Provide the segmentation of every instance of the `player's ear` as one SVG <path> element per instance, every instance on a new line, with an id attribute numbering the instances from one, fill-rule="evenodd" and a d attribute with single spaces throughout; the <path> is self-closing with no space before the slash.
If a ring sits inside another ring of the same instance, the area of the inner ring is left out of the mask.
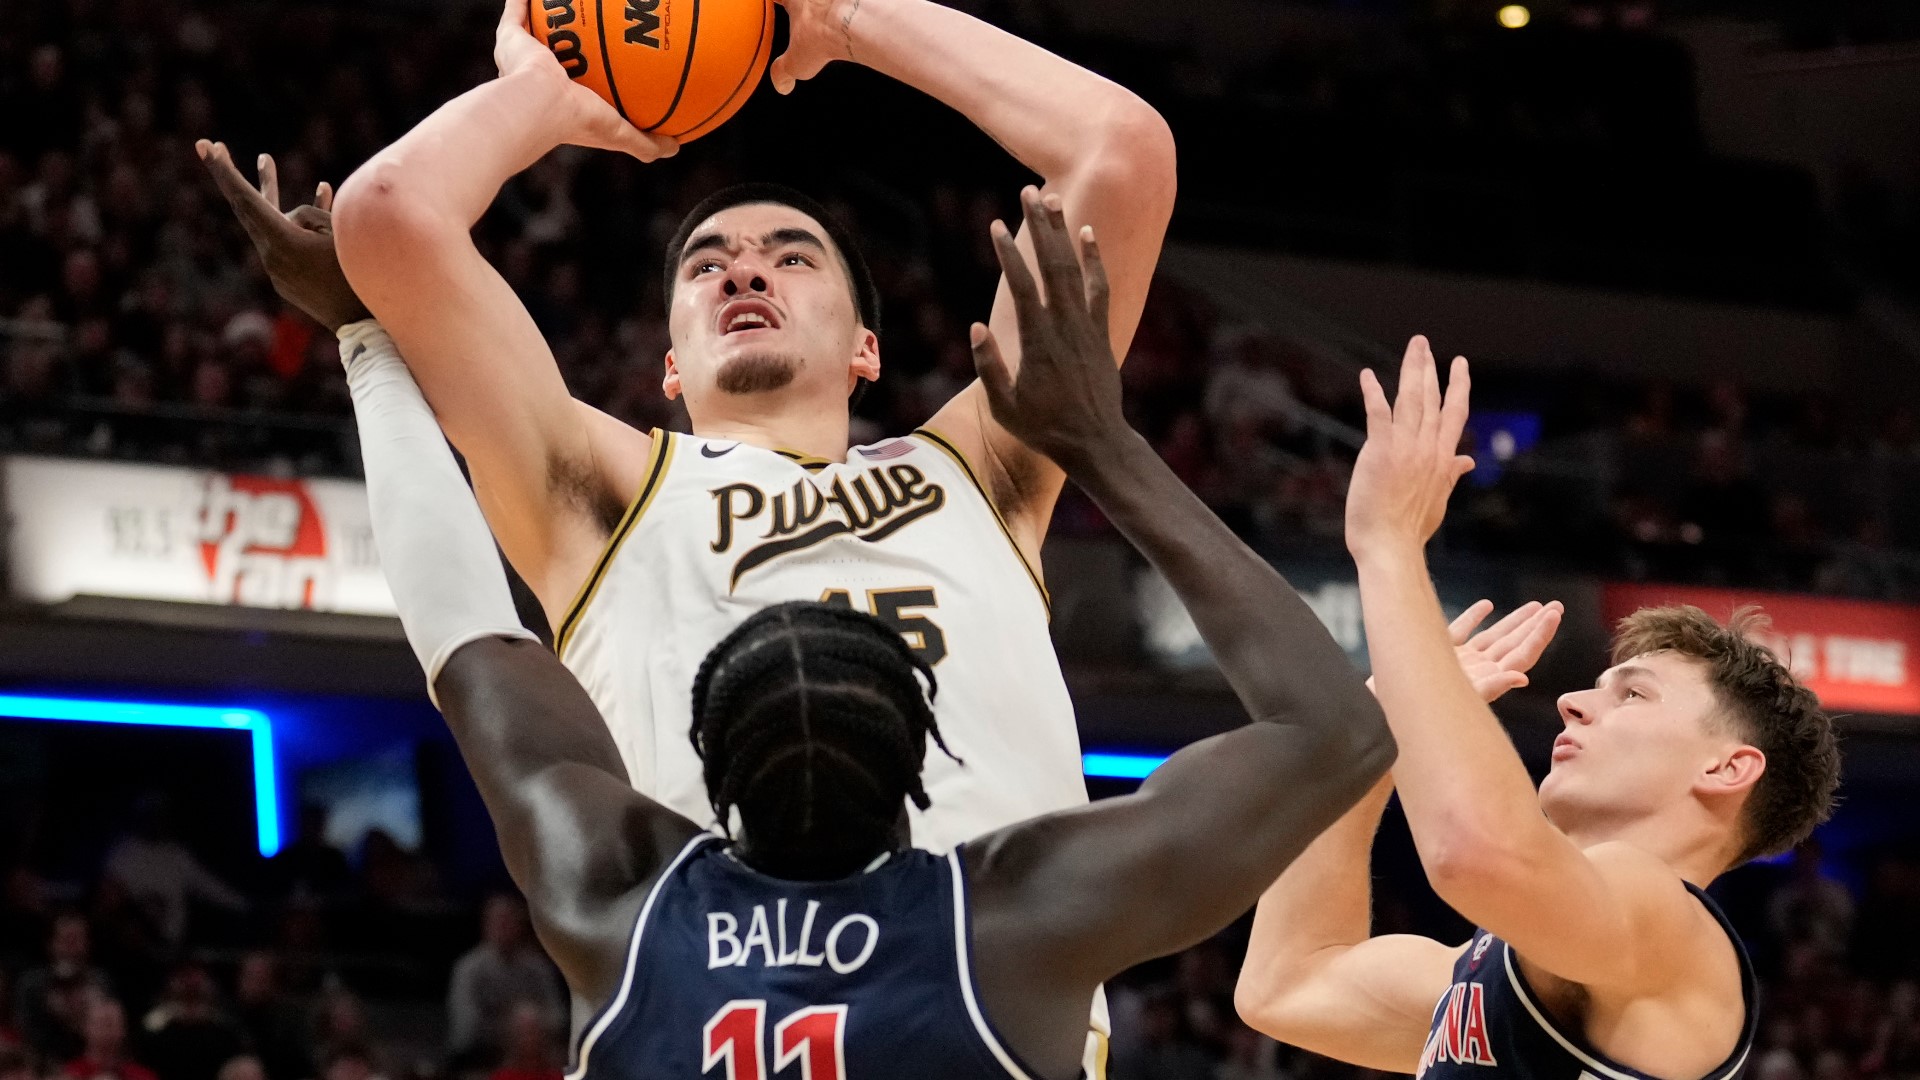
<path id="1" fill-rule="evenodd" d="M 1703 794 L 1718 795 L 1734 795 L 1748 792 L 1758 781 L 1766 768 L 1766 758 L 1762 751 L 1750 745 L 1740 745 L 1728 752 L 1709 768 L 1696 782 L 1696 789 Z"/>
<path id="2" fill-rule="evenodd" d="M 848 388 L 850 394 L 858 379 L 876 380 L 880 377 L 881 365 L 877 334 L 863 326 L 857 331 L 855 352 L 850 365 Z"/>
<path id="3" fill-rule="evenodd" d="M 677 366 L 673 350 L 669 349 L 664 357 L 665 369 L 662 385 L 663 393 L 668 400 L 675 400 L 679 398 L 682 392 L 681 378 Z"/>

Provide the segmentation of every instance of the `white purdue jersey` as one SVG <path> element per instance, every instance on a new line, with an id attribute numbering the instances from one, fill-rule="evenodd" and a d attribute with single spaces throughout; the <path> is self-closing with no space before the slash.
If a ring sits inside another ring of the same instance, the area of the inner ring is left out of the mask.
<path id="1" fill-rule="evenodd" d="M 1046 597 L 963 455 L 937 432 L 925 431 L 851 450 L 842 464 L 736 443 L 656 431 L 645 481 L 557 631 L 556 649 L 606 717 L 635 788 L 700 823 L 713 821 L 699 761 L 690 743 L 691 687 L 702 658 L 728 633 L 761 607 L 791 600 L 826 601 L 867 611 L 892 624 L 931 662 L 939 684 L 934 710 L 942 734 L 961 766 L 929 743 L 925 780 L 932 808 L 911 812 L 914 844 L 941 853 L 990 830 L 1087 801 L 1072 707 L 1049 636 Z"/>

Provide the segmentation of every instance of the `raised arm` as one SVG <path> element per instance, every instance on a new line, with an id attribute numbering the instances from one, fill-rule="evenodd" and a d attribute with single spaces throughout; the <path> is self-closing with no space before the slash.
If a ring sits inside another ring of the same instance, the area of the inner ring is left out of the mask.
<path id="1" fill-rule="evenodd" d="M 478 498 L 506 554 L 555 620 L 586 573 L 607 532 L 607 522 L 637 489 L 648 437 L 574 401 L 543 338 L 515 293 L 477 251 L 469 234 L 506 180 L 564 142 L 620 150 L 647 161 L 673 148 L 639 133 L 588 89 L 571 81 L 555 57 L 526 31 L 526 0 L 507 0 L 494 45 L 499 77 L 452 100 L 356 171 L 339 192 L 334 221 L 340 263 L 355 291 L 398 344 L 449 437 L 468 460 Z"/>
<path id="2" fill-rule="evenodd" d="M 1394 755 L 1382 715 L 1344 654 L 1302 599 L 1187 489 L 1121 417 L 1119 382 L 1106 337 L 1106 288 L 1090 232 L 1082 238 L 1087 265 L 1085 284 L 1060 210 L 1030 199 L 1027 208 L 1047 304 L 1005 228 L 996 224 L 994 238 L 1017 303 L 1026 363 L 1016 379 L 1002 363 L 994 334 L 975 326 L 976 361 L 996 415 L 1012 431 L 1060 463 L 1178 592 L 1254 723 L 1184 749 L 1153 774 L 1137 793 L 992 835 L 966 848 L 977 891 L 976 910 L 1021 912 L 1027 935 L 982 928 L 1000 946 L 1013 939 L 1026 954 L 1046 956 L 1043 977 L 1068 994 L 1143 960 L 1192 945 L 1245 911 L 1291 860 L 1377 781 Z M 990 974 L 984 950 L 981 967 L 990 998 L 1008 987 Z"/>
<path id="3" fill-rule="evenodd" d="M 359 424 L 375 541 L 403 624 L 492 818 L 509 871 L 528 901 L 538 935 L 577 996 L 590 1004 L 605 1000 L 620 979 L 627 935 L 645 890 L 667 860 L 698 830 L 691 822 L 632 791 L 611 736 L 588 696 L 558 659 L 519 625 L 493 540 L 429 409 L 389 341 L 372 330 L 348 364 L 348 380 Z"/>
<path id="4" fill-rule="evenodd" d="M 1043 180 L 1045 191 L 1063 198 L 1070 227 L 1093 225 L 1101 239 L 1112 295 L 1107 327 L 1115 354 L 1124 357 L 1139 321 L 1175 199 L 1175 147 L 1169 127 L 1153 108 L 1127 89 L 954 8 L 924 0 L 783 0 L 793 20 L 793 45 L 771 68 L 775 87 L 784 93 L 832 60 L 852 60 L 906 83 L 960 112 Z M 977 383 L 940 410 L 931 424 L 985 465 L 996 502 L 1034 565 L 1063 477 L 1059 469 L 1009 435 L 992 414 Z M 1003 279 L 993 302 L 990 324 L 1005 347 L 1003 358 L 1013 368 L 1019 362 L 1013 298 Z M 1032 251 L 1023 232 L 1020 246 Z"/>
<path id="5" fill-rule="evenodd" d="M 1468 413 L 1467 361 L 1455 359 L 1444 398 L 1428 343 L 1415 337 L 1403 362 L 1396 399 L 1392 405 L 1370 371 L 1361 376 L 1369 427 L 1347 502 L 1347 543 L 1355 559 L 1377 693 L 1401 748 L 1394 777 L 1428 881 L 1454 910 L 1509 942 L 1527 961 L 1571 982 L 1628 994 L 1663 985 L 1675 974 L 1705 962 L 1699 950 L 1719 940 L 1696 932 L 1708 917 L 1670 870 L 1650 854 L 1616 843 L 1582 850 L 1543 816 L 1531 778 L 1501 725 L 1455 664 L 1443 616 L 1426 567 L 1423 549 L 1442 519 L 1452 487 L 1473 463 L 1455 452 Z"/>
<path id="6" fill-rule="evenodd" d="M 1385 779 L 1303 852 L 1260 899 L 1236 993 L 1236 1006 L 1247 1024 L 1279 1040 L 1338 1060 L 1393 1072 L 1416 1073 L 1434 1007 L 1450 983 L 1451 966 L 1461 950 L 1427 938 L 1408 935 L 1371 936 L 1371 844 L 1393 786 Z M 1460 665 L 1487 701 L 1522 684 L 1556 629 L 1560 615 L 1559 605 L 1526 604 L 1477 636 L 1472 632 L 1493 606 L 1485 600 L 1472 606 L 1448 627 Z"/>

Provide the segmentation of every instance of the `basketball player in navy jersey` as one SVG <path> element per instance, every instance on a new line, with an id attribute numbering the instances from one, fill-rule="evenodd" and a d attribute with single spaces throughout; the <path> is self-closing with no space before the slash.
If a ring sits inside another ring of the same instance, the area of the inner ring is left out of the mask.
<path id="1" fill-rule="evenodd" d="M 1455 452 L 1468 412 L 1468 365 L 1456 359 L 1444 398 L 1426 341 L 1410 345 L 1392 406 L 1370 371 L 1361 377 L 1369 428 L 1347 501 L 1347 542 L 1356 562 L 1376 689 L 1400 748 L 1393 775 L 1315 842 L 1262 898 L 1236 998 L 1243 1018 L 1279 1040 L 1362 1066 L 1435 1078 L 1561 1080 L 1725 1080 L 1740 1069 L 1752 1044 L 1756 1017 L 1754 977 L 1742 944 L 1703 888 L 1731 867 L 1797 845 L 1830 810 L 1840 767 L 1831 726 L 1815 699 L 1751 633 L 1749 617 L 1722 626 L 1694 607 L 1647 608 L 1623 620 L 1597 686 L 1559 698 L 1564 727 L 1538 793 L 1499 723 L 1460 673 L 1422 552 L 1441 520 L 1451 488 L 1473 463 Z M 1458 948 L 1414 936 L 1369 937 L 1369 847 L 1387 798 L 1396 785 L 1429 881 L 1442 899 L 1480 927 Z"/>
<path id="2" fill-rule="evenodd" d="M 1080 1068 L 1088 996 L 1106 978 L 1136 963 L 1198 942 L 1242 912 L 1305 845 L 1376 781 L 1394 753 L 1379 709 L 1306 603 L 1195 498 L 1124 421 L 1106 326 L 1107 286 L 1088 231 L 1084 280 L 1065 221 L 1037 212 L 1027 222 L 1039 258 L 1036 282 L 1003 227 L 994 235 L 1017 307 L 1024 366 L 1013 376 L 987 327 L 975 327 L 975 355 L 997 420 L 1064 466 L 1178 591 L 1255 722 L 1180 751 L 1134 794 L 990 831 L 944 856 L 909 846 L 905 807 L 928 801 L 921 777 L 928 741 L 943 745 L 931 704 L 940 692 L 934 667 L 893 628 L 866 613 L 815 603 L 778 604 L 747 619 L 703 659 L 692 688 L 693 731 L 714 819 L 738 825 L 726 839 L 631 789 L 608 729 L 574 676 L 518 625 L 489 533 L 425 402 L 392 352 L 363 351 L 348 358 L 348 377 L 360 423 L 376 541 L 409 637 L 493 817 L 508 865 L 585 1015 L 573 1076 L 774 1078 L 1071 1078 Z"/>

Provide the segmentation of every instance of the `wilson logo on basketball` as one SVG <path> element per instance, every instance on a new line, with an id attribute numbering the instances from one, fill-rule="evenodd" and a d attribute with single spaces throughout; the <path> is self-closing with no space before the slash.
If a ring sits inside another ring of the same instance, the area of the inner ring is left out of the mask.
<path id="1" fill-rule="evenodd" d="M 608 103 L 628 123 L 645 132 L 688 143 L 717 128 L 735 114 L 764 79 L 774 35 L 774 0 L 524 0 L 529 6 L 529 31 L 549 48 L 570 77 Z"/>
<path id="2" fill-rule="evenodd" d="M 541 0 L 547 29 L 546 42 L 571 79 L 580 79 L 588 71 L 589 63 L 581 48 L 581 42 L 577 32 L 570 28 L 578 18 L 573 0 Z"/>
<path id="3" fill-rule="evenodd" d="M 250 606 L 307 609 L 330 604 L 335 571 L 328 565 L 326 537 L 320 513 L 302 482 L 255 477 L 214 475 L 205 479 L 194 519 L 201 558 L 214 600 Z"/>
<path id="4" fill-rule="evenodd" d="M 629 24 L 623 37 L 627 44 L 640 44 L 656 49 L 664 48 L 657 32 L 661 26 L 661 17 L 656 13 L 660 0 L 627 0 L 624 15 Z"/>

